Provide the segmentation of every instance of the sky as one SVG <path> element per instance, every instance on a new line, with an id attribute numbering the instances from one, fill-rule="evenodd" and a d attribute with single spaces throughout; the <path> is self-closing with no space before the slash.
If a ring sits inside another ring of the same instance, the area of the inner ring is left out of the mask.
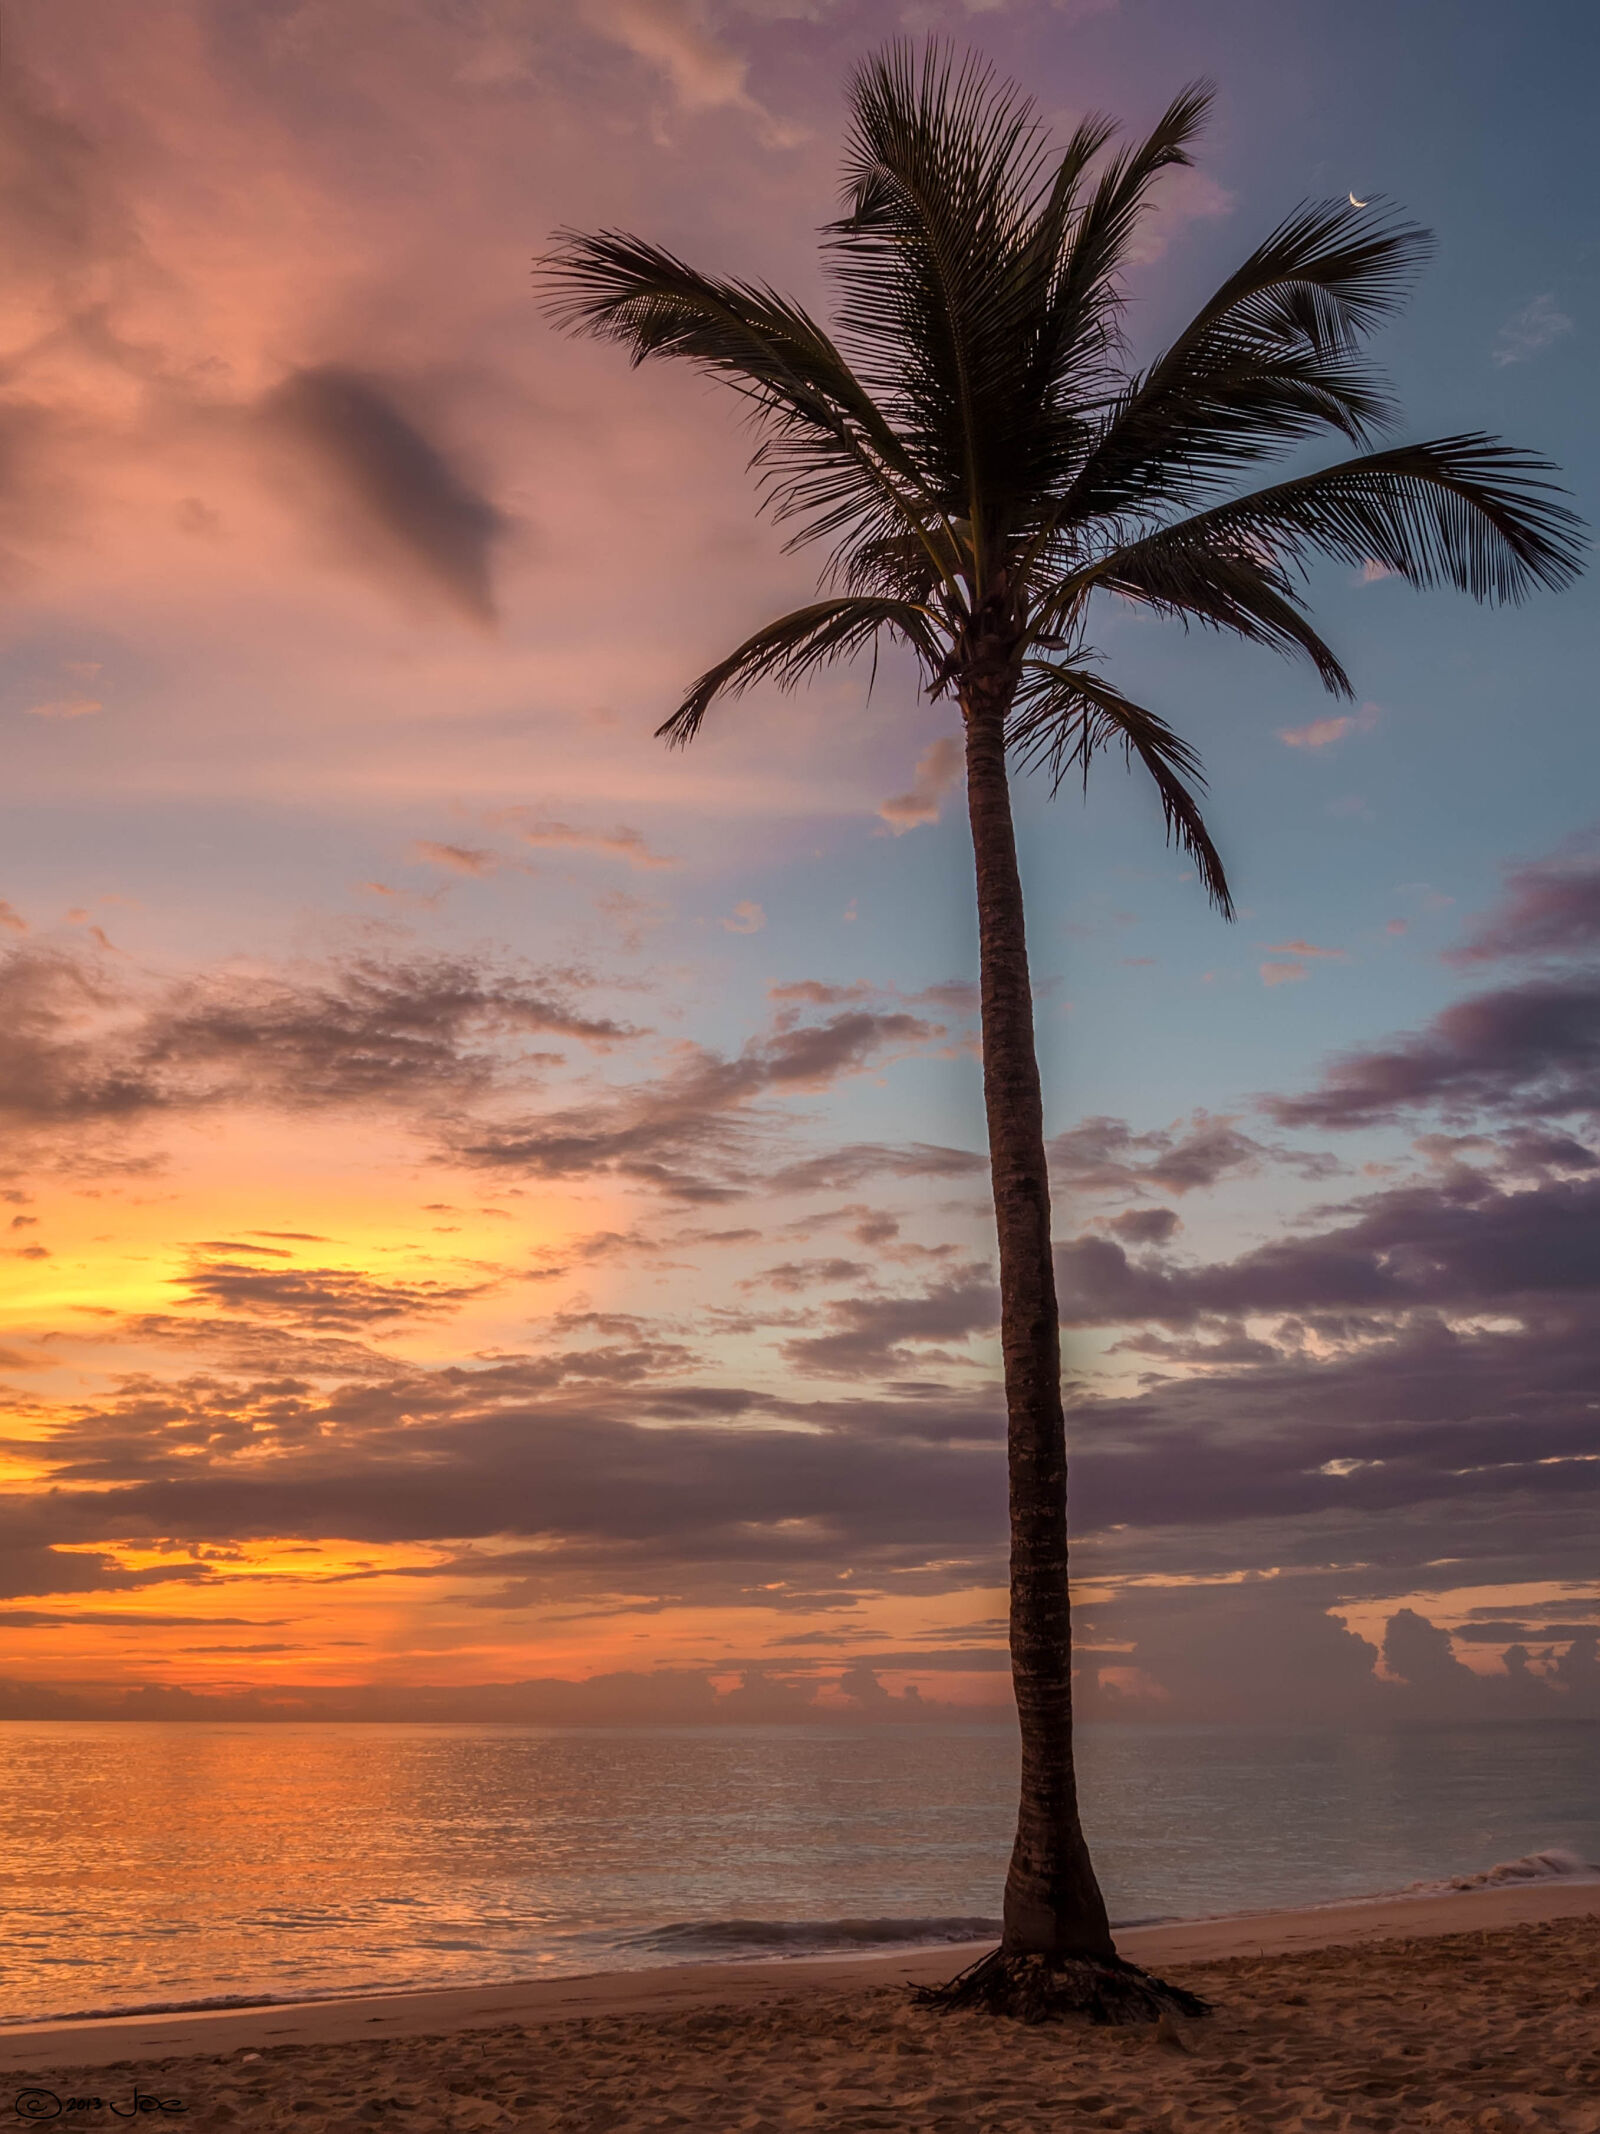
<path id="1" fill-rule="evenodd" d="M 755 512 L 738 409 L 704 382 L 554 333 L 530 273 L 556 228 L 623 227 L 826 308 L 814 232 L 831 215 L 848 71 L 893 35 L 949 37 L 1026 82 L 1058 136 L 1091 108 L 1146 126 L 1187 80 L 1218 84 L 1210 131 L 1136 240 L 1128 330 L 1141 362 L 1302 198 L 1379 196 L 1436 230 L 1437 256 L 1383 345 L 1414 437 L 1486 428 L 1547 454 L 1593 520 L 1597 218 L 1586 144 L 1595 19 L 1578 4 L 1246 0 L 253 0 L 6 0 L 0 22 L 0 732 L 0 1236 L 3 1240 L 0 1714 L 213 1713 L 611 1721 L 977 1717 L 1005 1711 L 1003 1418 L 975 1020 L 976 945 L 955 716 L 892 660 L 724 707 L 685 754 L 651 738 L 691 677 L 814 581 Z M 1316 619 L 1356 681 L 1349 706 L 1288 665 L 1117 608 L 1099 639 L 1121 682 L 1201 749 L 1240 916 L 1225 926 L 1162 835 L 1155 799 L 1103 761 L 1086 799 L 1018 781 L 1070 1390 L 1081 1710 L 1093 1718 L 1395 1720 L 1600 1713 L 1600 762 L 1589 585 L 1496 611 L 1341 565 L 1313 575 Z"/>

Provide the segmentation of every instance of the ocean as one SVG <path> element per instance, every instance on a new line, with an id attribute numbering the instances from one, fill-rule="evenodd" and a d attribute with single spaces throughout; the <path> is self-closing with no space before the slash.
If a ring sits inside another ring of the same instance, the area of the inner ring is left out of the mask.
<path id="1" fill-rule="evenodd" d="M 190 1723 L 0 1723 L 0 2010 L 7 2021 L 240 2000 L 285 1999 L 976 1938 L 995 1922 L 1015 1810 L 1016 1738 L 1010 1725 L 623 1729 Z M 1600 1859 L 1600 1726 L 1559 1722 L 1369 1734 L 1231 1727 L 1087 1726 L 1079 1738 L 1086 1825 L 1114 1919 L 1123 1923 L 1342 1901 L 1484 1875 L 1501 1880 L 1586 1870 Z"/>

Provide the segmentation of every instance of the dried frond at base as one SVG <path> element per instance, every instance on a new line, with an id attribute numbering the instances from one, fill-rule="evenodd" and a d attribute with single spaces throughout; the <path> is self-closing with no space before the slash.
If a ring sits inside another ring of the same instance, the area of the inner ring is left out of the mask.
<path id="1" fill-rule="evenodd" d="M 1211 2004 L 1118 1958 L 1048 1958 L 1037 1955 L 1011 1955 L 997 1948 L 944 1985 L 913 1989 L 914 2004 L 944 2012 L 962 2009 L 977 2010 L 1029 2024 L 1076 2016 L 1102 2026 L 1159 2023 L 1163 2016 L 1202 2017 L 1211 2013 Z"/>

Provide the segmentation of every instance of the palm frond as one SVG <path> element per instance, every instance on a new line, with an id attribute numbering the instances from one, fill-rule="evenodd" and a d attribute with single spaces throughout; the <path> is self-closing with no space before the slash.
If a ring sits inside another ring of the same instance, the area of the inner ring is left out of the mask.
<path id="1" fill-rule="evenodd" d="M 1074 222 L 1039 338 L 1038 359 L 1045 376 L 1081 396 L 1085 366 L 1092 369 L 1117 346 L 1123 295 L 1119 277 L 1131 238 L 1148 207 L 1151 186 L 1163 171 L 1192 164 L 1187 148 L 1202 126 L 1216 91 L 1204 81 L 1189 84 L 1173 99 L 1148 137 L 1112 158 Z"/>
<path id="2" fill-rule="evenodd" d="M 1355 691 L 1340 661 L 1304 615 L 1295 583 L 1250 543 L 1220 539 L 1192 544 L 1164 543 L 1159 537 L 1124 548 L 1092 571 L 1067 580 L 1036 608 L 1036 635 L 1053 635 L 1079 625 L 1087 587 L 1116 594 L 1180 621 L 1231 634 L 1274 651 L 1307 658 L 1330 693 L 1351 698 Z"/>
<path id="3" fill-rule="evenodd" d="M 1478 432 L 1371 453 L 1238 497 L 1172 524 L 1111 553 L 1081 574 L 1081 582 L 1107 582 L 1122 572 L 1174 568 L 1180 555 L 1216 549 L 1250 554 L 1281 569 L 1320 555 L 1357 565 L 1372 562 L 1422 588 L 1445 582 L 1481 600 L 1519 603 L 1537 586 L 1558 589 L 1577 575 L 1586 543 L 1580 519 L 1554 498 L 1565 493 L 1540 477 L 1553 471 L 1550 462 Z"/>
<path id="4" fill-rule="evenodd" d="M 1199 754 L 1154 711 L 1147 711 L 1083 667 L 1056 666 L 1050 659 L 1027 659 L 1011 716 L 1006 740 L 1028 766 L 1050 765 L 1053 793 L 1075 769 L 1088 789 L 1088 767 L 1101 750 L 1119 745 L 1130 767 L 1136 754 L 1154 781 L 1167 827 L 1167 843 L 1174 843 L 1193 860 L 1206 893 L 1226 920 L 1233 918 L 1233 897 L 1220 854 L 1205 823 L 1195 788 L 1206 790 Z"/>
<path id="5" fill-rule="evenodd" d="M 930 671 L 941 653 L 925 611 L 897 598 L 848 597 L 811 603 L 763 627 L 697 679 L 673 714 L 657 730 L 657 735 L 680 747 L 694 738 L 714 700 L 721 694 L 740 694 L 761 681 L 772 681 L 780 690 L 792 690 L 815 668 L 854 655 L 887 629 L 909 644 Z"/>
<path id="6" fill-rule="evenodd" d="M 538 269 L 548 309 L 559 327 L 625 347 L 636 365 L 653 358 L 676 357 L 723 381 L 748 400 L 765 437 L 754 458 L 764 478 L 764 500 L 776 518 L 802 521 L 792 546 L 858 527 L 873 537 L 895 528 L 917 535 L 934 518 L 919 471 L 889 421 L 828 334 L 804 309 L 766 287 L 704 275 L 662 248 L 622 232 L 604 231 L 591 236 L 565 231 Z"/>
<path id="7" fill-rule="evenodd" d="M 871 386 L 891 404 L 932 489 L 950 511 L 982 524 L 995 471 L 990 463 L 1017 368 L 1019 335 L 1025 335 L 1028 292 L 1015 270 L 1047 171 L 1043 130 L 1031 102 L 971 55 L 957 67 L 948 51 L 934 44 L 919 58 L 900 43 L 864 63 L 851 86 L 852 118 L 845 159 L 846 215 L 829 227 L 830 264 L 841 289 L 840 332 Z"/>
<path id="8" fill-rule="evenodd" d="M 1393 399 L 1380 373 L 1357 357 L 1358 344 L 1400 301 L 1432 244 L 1427 231 L 1339 203 L 1308 203 L 1286 219 L 1224 283 L 1159 359 L 1119 393 L 1094 444 L 1056 507 L 1054 527 L 1180 499 L 1190 504 L 1239 468 L 1327 428 L 1363 447 L 1395 417 Z"/>
<path id="9" fill-rule="evenodd" d="M 1196 789 L 1204 790 L 1205 781 L 1198 755 L 1168 724 L 1083 667 L 1072 668 L 1045 661 L 1027 661 L 1016 697 L 1006 739 L 1027 766 L 1049 765 L 1055 791 L 1071 771 L 1080 772 L 1086 789 L 1093 756 L 1112 745 L 1120 745 L 1130 766 L 1136 755 L 1158 788 L 1169 843 L 1174 841 L 1192 858 L 1208 897 L 1225 918 L 1235 914 L 1224 865 L 1204 822 Z"/>

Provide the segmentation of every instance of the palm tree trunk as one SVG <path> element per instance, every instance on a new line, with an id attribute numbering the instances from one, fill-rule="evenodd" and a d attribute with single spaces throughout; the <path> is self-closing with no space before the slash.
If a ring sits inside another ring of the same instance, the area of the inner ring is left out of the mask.
<path id="1" fill-rule="evenodd" d="M 1073 1757 L 1065 1438 L 1048 1183 L 1023 907 L 1007 776 L 1004 727 L 1013 685 L 996 681 L 964 691 L 968 801 L 975 860 L 980 952 L 983 1073 L 998 1238 L 1010 1497 L 1010 1650 L 1022 1745 L 1020 1817 L 1004 1898 L 1003 1956 L 1115 1958 L 1107 1914 L 1081 1829 Z"/>

